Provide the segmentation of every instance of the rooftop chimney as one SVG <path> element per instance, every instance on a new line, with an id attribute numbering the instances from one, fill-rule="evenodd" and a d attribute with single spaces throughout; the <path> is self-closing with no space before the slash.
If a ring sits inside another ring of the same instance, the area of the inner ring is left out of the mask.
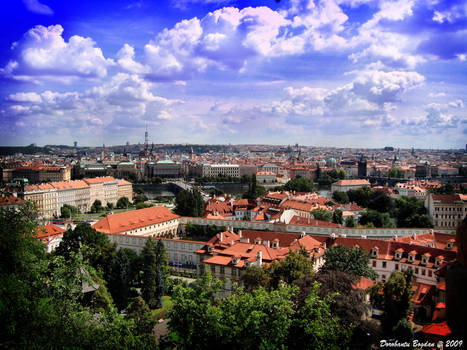
<path id="1" fill-rule="evenodd" d="M 242 237 L 242 230 L 239 230 L 238 234 L 241 239 Z"/>
<path id="2" fill-rule="evenodd" d="M 256 260 L 258 264 L 259 267 L 263 266 L 262 265 L 262 252 L 260 249 L 257 253 L 257 260 Z"/>
<path id="3" fill-rule="evenodd" d="M 219 240 L 222 244 L 223 238 L 223 232 L 220 232 L 219 235 Z"/>

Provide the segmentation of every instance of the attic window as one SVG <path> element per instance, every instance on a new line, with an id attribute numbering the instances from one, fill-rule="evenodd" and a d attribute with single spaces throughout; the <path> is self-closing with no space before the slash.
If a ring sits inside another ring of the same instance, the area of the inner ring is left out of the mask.
<path id="1" fill-rule="evenodd" d="M 425 265 L 427 264 L 427 256 L 423 256 L 422 259 L 422 264 Z"/>
<path id="2" fill-rule="evenodd" d="M 398 260 L 402 259 L 401 258 L 401 252 L 399 251 L 397 251 L 395 255 L 395 259 Z"/>
<path id="3" fill-rule="evenodd" d="M 409 262 L 413 262 L 414 256 L 413 254 L 409 254 L 409 260 L 408 258 Z"/>
<path id="4" fill-rule="evenodd" d="M 372 249 L 372 255 L 373 257 L 377 257 L 378 253 L 378 247 L 377 249 L 376 247 Z"/>
<path id="5" fill-rule="evenodd" d="M 454 244 L 454 241 L 452 240 L 450 240 L 447 242 L 446 249 L 452 249 Z"/>

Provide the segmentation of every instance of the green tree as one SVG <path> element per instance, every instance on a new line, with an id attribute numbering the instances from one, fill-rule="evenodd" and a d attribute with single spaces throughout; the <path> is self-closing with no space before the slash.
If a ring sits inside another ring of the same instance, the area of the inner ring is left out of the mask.
<path id="1" fill-rule="evenodd" d="M 75 253 L 81 252 L 85 261 L 88 261 L 92 267 L 103 273 L 103 277 L 107 281 L 110 275 L 113 260 L 116 254 L 116 243 L 111 243 L 106 235 L 97 231 L 90 226 L 89 223 L 80 223 L 73 230 L 69 230 L 64 233 L 62 240 L 56 250 L 56 254 L 64 256 L 67 261 L 73 251 Z"/>
<path id="2" fill-rule="evenodd" d="M 423 202 L 413 197 L 403 196 L 395 200 L 394 211 L 393 211 L 398 227 L 433 227 L 431 220 L 428 216 L 425 208 Z"/>
<path id="3" fill-rule="evenodd" d="M 99 200 L 95 200 L 91 206 L 91 212 L 93 213 L 97 213 L 103 211 L 104 207 L 103 209 L 102 202 Z"/>
<path id="4" fill-rule="evenodd" d="M 334 193 L 333 191 L 332 198 L 338 203 L 345 204 L 349 203 L 349 198 L 346 192 L 339 191 L 335 191 Z"/>
<path id="5" fill-rule="evenodd" d="M 266 271 L 262 267 L 254 266 L 250 266 L 241 275 L 240 279 L 246 291 L 249 292 L 260 287 L 268 288 L 269 286 L 270 277 Z"/>
<path id="6" fill-rule="evenodd" d="M 146 196 L 143 194 L 138 194 L 133 198 L 135 199 L 133 201 L 135 205 L 139 203 L 143 203 L 148 200 L 147 196 Z"/>
<path id="7" fill-rule="evenodd" d="M 257 184 L 257 181 L 256 174 L 253 174 L 250 179 L 249 184 L 248 191 L 242 195 L 242 198 L 251 199 L 255 199 L 261 196 L 266 193 L 266 191 L 264 187 L 260 185 Z"/>
<path id="8" fill-rule="evenodd" d="M 284 185 L 284 189 L 289 191 L 306 192 L 314 192 L 316 189 L 313 181 L 314 180 L 301 177 L 296 178 L 289 181 Z"/>
<path id="9" fill-rule="evenodd" d="M 120 310 L 127 308 L 131 284 L 135 277 L 130 256 L 129 256 L 125 250 L 119 249 L 117 253 L 113 262 L 110 276 L 109 281 L 109 289 L 115 302 L 116 307 Z"/>
<path id="10" fill-rule="evenodd" d="M 320 178 L 317 179 L 318 184 L 321 186 L 326 186 L 332 184 L 333 180 L 333 178 L 327 173 L 323 173 Z"/>
<path id="11" fill-rule="evenodd" d="M 380 190 L 375 190 L 377 191 L 373 191 L 367 204 L 367 207 L 371 209 L 376 210 L 382 213 L 391 212 L 393 207 L 393 202 L 392 200 L 384 191 Z"/>
<path id="12" fill-rule="evenodd" d="M 126 313 L 127 318 L 134 321 L 136 334 L 141 335 L 152 335 L 155 324 L 155 321 L 151 315 L 151 311 L 141 296 L 137 296 L 128 306 Z"/>
<path id="13" fill-rule="evenodd" d="M 142 273 L 143 271 L 141 293 L 143 298 L 151 309 L 162 307 L 162 297 L 166 291 L 167 279 L 169 271 L 167 256 L 161 239 L 156 242 L 153 239 L 149 238 L 144 245 L 141 255 Z"/>
<path id="14" fill-rule="evenodd" d="M 324 256 L 325 264 L 321 267 L 320 271 L 338 270 L 358 276 L 373 279 L 377 277 L 377 274 L 368 266 L 370 259 L 370 254 L 360 247 L 355 247 L 349 248 L 342 245 L 336 245 L 326 250 Z"/>
<path id="15" fill-rule="evenodd" d="M 128 208 L 131 204 L 127 197 L 120 197 L 117 202 L 116 206 L 119 210 L 120 209 Z"/>
<path id="16" fill-rule="evenodd" d="M 108 210 L 112 210 L 114 208 L 114 204 L 110 202 L 108 202 L 106 207 Z"/>
<path id="17" fill-rule="evenodd" d="M 71 218 L 77 214 L 78 214 L 78 208 L 75 207 L 67 204 L 64 204 L 60 210 L 60 217 L 63 218 Z"/>
<path id="18" fill-rule="evenodd" d="M 393 167 L 395 166 L 391 167 L 389 171 L 388 172 L 387 176 L 391 178 L 404 178 L 404 174 L 403 170 L 398 167 Z"/>
<path id="19" fill-rule="evenodd" d="M 312 214 L 314 219 L 319 220 L 321 220 L 331 222 L 332 220 L 332 215 L 329 211 L 319 208 L 321 209 L 316 209 L 310 212 Z"/>
<path id="20" fill-rule="evenodd" d="M 176 196 L 175 201 L 175 211 L 178 215 L 185 216 L 198 217 L 204 215 L 204 210 L 205 204 L 201 194 L 196 188 L 192 190 L 183 190 L 179 192 Z"/>
<path id="21" fill-rule="evenodd" d="M 348 216 L 345 220 L 345 226 L 350 228 L 355 227 L 355 221 L 354 216 L 350 215 L 352 216 Z"/>
<path id="22" fill-rule="evenodd" d="M 331 314 L 330 303 L 334 295 L 331 294 L 324 298 L 319 297 L 319 283 L 315 282 L 302 307 L 298 309 L 294 316 L 289 337 L 289 348 L 294 349 L 331 349 L 335 350 L 347 348 L 350 339 L 351 331 L 345 326 L 339 323 L 339 319 Z"/>
<path id="23" fill-rule="evenodd" d="M 222 319 L 221 313 L 219 309 L 213 306 L 212 302 L 216 293 L 221 291 L 223 285 L 221 281 L 213 278 L 208 270 L 189 287 L 185 287 L 181 285 L 175 286 L 172 298 L 173 305 L 168 314 L 168 324 L 171 331 L 170 337 L 175 342 L 177 347 L 184 349 L 217 349 L 219 346 L 219 342 Z"/>
<path id="24" fill-rule="evenodd" d="M 358 204 L 359 206 L 363 207 L 367 207 L 372 195 L 372 191 L 370 187 L 366 186 L 362 186 L 364 187 L 355 190 L 351 190 L 347 191 L 347 194 L 350 202 L 354 202 Z"/>
<path id="25" fill-rule="evenodd" d="M 343 223 L 343 219 L 342 215 L 343 215 L 342 211 L 338 209 L 337 209 L 333 212 L 332 217 L 332 222 L 337 224 L 341 224 Z"/>
<path id="26" fill-rule="evenodd" d="M 371 223 L 375 227 L 392 227 L 394 226 L 391 220 L 390 215 L 389 213 L 381 213 L 375 210 L 367 209 L 367 210 L 361 213 L 361 217 L 360 218 L 359 223 L 363 225 L 366 225 Z"/>
<path id="27" fill-rule="evenodd" d="M 401 342 L 407 342 L 412 343 L 414 339 L 414 331 L 412 326 L 408 320 L 404 318 L 405 319 L 400 319 L 397 323 L 393 328 L 391 334 L 397 339 Z"/>
<path id="28" fill-rule="evenodd" d="M 405 272 L 394 271 L 389 279 L 386 283 L 381 283 L 371 286 L 370 297 L 373 304 L 382 307 L 384 312 L 382 322 L 383 332 L 390 335 L 393 329 L 401 319 L 405 319 L 408 315 L 410 307 L 410 301 L 413 293 L 412 288 L 413 272 L 410 268 L 404 271 Z M 382 288 L 383 295 L 379 294 Z"/>
<path id="29" fill-rule="evenodd" d="M 274 261 L 266 267 L 266 272 L 268 273 L 270 280 L 270 287 L 275 288 L 279 285 L 281 281 L 290 284 L 294 281 L 300 279 L 313 275 L 313 262 L 310 260 L 306 251 L 302 249 L 297 252 L 290 250 L 286 258 L 279 261 Z"/>

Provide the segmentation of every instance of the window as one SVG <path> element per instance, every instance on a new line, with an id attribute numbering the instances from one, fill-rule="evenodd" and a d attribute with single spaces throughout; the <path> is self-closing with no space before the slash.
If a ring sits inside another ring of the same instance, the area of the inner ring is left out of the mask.
<path id="1" fill-rule="evenodd" d="M 215 273 L 215 267 L 213 264 L 211 267 L 211 272 L 214 273 Z"/>
<path id="2" fill-rule="evenodd" d="M 425 276 L 426 275 L 426 271 L 427 270 L 423 269 L 421 271 L 422 276 Z"/>
<path id="3" fill-rule="evenodd" d="M 373 260 L 372 265 L 374 267 L 376 267 L 377 263 L 375 260 Z"/>
<path id="4" fill-rule="evenodd" d="M 428 277 L 432 277 L 432 271 L 430 270 L 428 270 Z"/>
<path id="5" fill-rule="evenodd" d="M 418 274 L 419 273 L 419 269 L 417 268 L 415 268 L 415 274 Z"/>
<path id="6" fill-rule="evenodd" d="M 382 267 L 385 268 L 386 268 L 387 264 L 387 262 L 385 261 L 382 262 Z"/>
<path id="7" fill-rule="evenodd" d="M 220 274 L 225 274 L 225 268 L 226 267 L 222 266 L 220 268 Z"/>
<path id="8" fill-rule="evenodd" d="M 399 264 L 395 264 L 395 270 L 399 270 Z"/>
<path id="9" fill-rule="evenodd" d="M 232 273 L 231 271 L 232 276 L 235 276 L 236 274 L 236 269 L 234 268 L 232 268 Z"/>

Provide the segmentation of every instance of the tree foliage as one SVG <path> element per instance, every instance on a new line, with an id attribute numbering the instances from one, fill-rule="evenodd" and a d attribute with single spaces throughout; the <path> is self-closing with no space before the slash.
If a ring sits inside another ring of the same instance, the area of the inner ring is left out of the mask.
<path id="1" fill-rule="evenodd" d="M 370 297 L 373 304 L 382 308 L 384 312 L 382 322 L 383 332 L 390 335 L 393 329 L 401 319 L 405 319 L 408 315 L 410 306 L 410 301 L 413 293 L 412 288 L 413 272 L 410 268 L 402 272 L 398 271 L 394 271 L 389 279 L 386 283 L 378 283 L 371 287 Z M 380 291 L 384 291 L 382 297 Z"/>
<path id="2" fill-rule="evenodd" d="M 312 179 L 309 179 L 301 177 L 297 177 L 297 178 L 291 180 L 287 182 L 284 186 L 285 190 L 301 192 L 315 192 L 316 188 Z"/>
<path id="3" fill-rule="evenodd" d="M 324 256 L 325 262 L 320 271 L 326 272 L 324 271 L 334 270 L 341 271 L 358 276 L 373 279 L 377 277 L 377 274 L 368 266 L 370 259 L 370 255 L 362 247 L 353 247 L 349 248 L 342 245 L 336 245 L 326 250 Z"/>
<path id="4" fill-rule="evenodd" d="M 155 241 L 149 237 L 146 241 L 141 254 L 142 278 L 142 284 L 141 293 L 143 298 L 151 309 L 162 307 L 162 296 L 166 293 L 167 280 L 166 282 L 170 270 L 169 269 L 167 255 L 165 249 L 161 240 Z"/>
<path id="5" fill-rule="evenodd" d="M 300 279 L 313 275 L 313 262 L 309 258 L 305 250 L 301 250 L 297 252 L 290 250 L 285 259 L 273 262 L 266 267 L 266 271 L 269 276 L 270 282 L 270 286 L 275 289 L 282 282 L 290 284 L 294 281 Z"/>
<path id="6" fill-rule="evenodd" d="M 338 203 L 345 204 L 349 203 L 349 197 L 347 193 L 345 192 L 339 191 L 335 191 L 334 193 L 333 191 L 332 198 Z"/>
<path id="7" fill-rule="evenodd" d="M 116 205 L 117 208 L 120 209 L 128 208 L 131 204 L 128 198 L 126 197 L 120 197 L 117 202 Z"/>
<path id="8" fill-rule="evenodd" d="M 428 216 L 425 207 L 421 201 L 414 197 L 409 197 L 403 196 L 395 200 L 394 214 L 398 227 L 426 227 L 428 228 L 433 227 L 431 220 Z"/>
<path id="9" fill-rule="evenodd" d="M 328 210 L 320 208 L 321 209 L 315 209 L 311 211 L 311 215 L 312 214 L 314 219 L 319 220 L 331 222 L 333 217 L 331 213 Z"/>
<path id="10" fill-rule="evenodd" d="M 191 190 L 183 190 L 179 192 L 176 196 L 175 201 L 176 206 L 175 211 L 178 215 L 185 216 L 198 217 L 204 215 L 204 210 L 205 204 L 200 192 L 196 188 Z"/>
<path id="11" fill-rule="evenodd" d="M 106 235 L 97 231 L 90 226 L 89 223 L 79 223 L 74 230 L 70 229 L 64 233 L 62 240 L 56 250 L 55 254 L 64 256 L 67 261 L 69 259 L 71 252 L 81 252 L 84 259 L 90 263 L 90 265 L 103 274 L 104 279 L 108 280 L 112 265 L 113 260 L 116 254 L 116 243 L 111 243 Z"/>
<path id="12" fill-rule="evenodd" d="M 388 172 L 387 176 L 390 178 L 404 178 L 404 172 L 401 168 L 393 166 L 393 168 L 392 166 Z"/>

